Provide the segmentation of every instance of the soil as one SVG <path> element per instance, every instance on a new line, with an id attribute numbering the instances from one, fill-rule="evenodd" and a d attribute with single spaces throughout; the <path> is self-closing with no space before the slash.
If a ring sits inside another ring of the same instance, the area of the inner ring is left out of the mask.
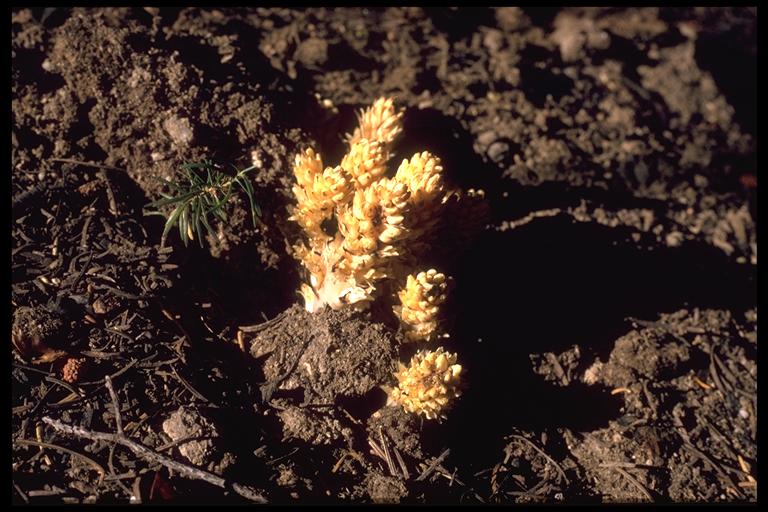
<path id="1" fill-rule="evenodd" d="M 12 457 L 14 503 L 243 503 L 243 484 L 271 503 L 492 503 L 757 502 L 756 8 L 496 8 L 363 8 L 305 9 L 48 8 L 14 9 L 12 16 Z M 287 220 L 293 157 L 311 146 L 332 162 L 340 159 L 357 110 L 384 94 L 406 109 L 397 160 L 426 149 L 440 156 L 451 185 L 484 190 L 491 213 L 485 230 L 446 269 L 453 277 L 447 350 L 456 351 L 467 375 L 467 388 L 444 422 L 423 420 L 387 404 L 384 387 L 393 385 L 392 371 L 414 351 L 381 312 L 326 311 L 310 316 L 299 304 L 300 267 L 289 251 L 298 229 Z M 163 221 L 143 208 L 181 174 L 181 164 L 207 159 L 240 168 L 257 163 L 250 177 L 261 215 L 255 225 L 242 198 L 232 199 L 230 216 L 201 244 L 184 245 L 174 229 L 162 245 Z M 58 431 L 44 417 L 94 432 L 122 432 L 154 453 L 149 458 L 116 443 Z M 224 488 L 169 468 L 157 455 L 225 478 Z"/>

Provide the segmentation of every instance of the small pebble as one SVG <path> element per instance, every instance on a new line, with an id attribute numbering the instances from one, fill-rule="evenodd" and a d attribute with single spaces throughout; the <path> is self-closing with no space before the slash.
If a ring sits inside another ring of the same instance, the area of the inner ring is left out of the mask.
<path id="1" fill-rule="evenodd" d="M 164 128 L 175 144 L 182 145 L 186 145 L 192 142 L 194 136 L 193 129 L 190 122 L 187 118 L 181 118 L 174 116 L 172 116 L 163 123 Z"/>

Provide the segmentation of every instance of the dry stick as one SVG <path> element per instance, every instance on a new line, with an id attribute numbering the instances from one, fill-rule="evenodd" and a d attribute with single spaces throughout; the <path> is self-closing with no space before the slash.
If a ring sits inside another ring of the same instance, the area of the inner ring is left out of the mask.
<path id="1" fill-rule="evenodd" d="M 712 344 L 710 343 L 709 351 L 710 359 L 710 373 L 717 387 L 721 392 L 724 396 L 728 388 L 725 387 L 719 376 L 717 372 L 717 367 L 715 363 L 714 356 L 715 358 L 714 351 Z M 731 387 L 730 384 L 729 382 L 729 387 Z"/>
<path id="2" fill-rule="evenodd" d="M 78 273 L 70 286 L 71 290 L 76 290 L 77 285 L 83 276 L 90 266 L 93 256 L 93 251 L 89 251 L 87 260 L 81 269 Z M 86 219 L 86 224 L 88 221 Z M 90 219 L 90 217 L 87 218 Z"/>
<path id="3" fill-rule="evenodd" d="M 403 472 L 403 476 L 407 481 L 410 477 L 410 476 L 409 472 L 399 451 L 397 448 L 397 446 L 393 445 L 393 449 L 397 460 Z"/>
<path id="4" fill-rule="evenodd" d="M 121 375 L 138 363 L 140 361 L 137 359 L 133 359 L 125 366 L 108 377 L 113 379 Z M 97 381 L 80 382 L 80 386 L 90 385 L 103 384 L 101 380 Z"/>
<path id="5" fill-rule="evenodd" d="M 110 377 L 106 375 L 105 380 L 105 384 L 107 388 L 111 398 L 113 405 L 115 417 L 117 432 L 118 435 L 123 436 L 124 434 L 121 415 L 119 405 L 118 399 L 115 391 L 113 387 L 112 381 Z"/>
<path id="6" fill-rule="evenodd" d="M 732 485 L 737 485 L 737 482 L 734 482 L 724 471 L 718 464 L 714 462 L 712 458 L 702 451 L 697 448 L 690 442 L 683 444 L 683 447 L 687 449 L 704 461 L 708 463 L 718 474 L 722 479 L 726 481 Z M 736 489 L 736 493 L 738 497 L 744 497 L 739 493 Z"/>
<path id="7" fill-rule="evenodd" d="M 652 395 L 648 389 L 647 380 L 644 379 L 642 382 L 642 387 L 644 394 L 652 413 L 652 418 L 654 419 L 658 418 L 658 402 L 654 399 Z"/>
<path id="8" fill-rule="evenodd" d="M 525 442 L 530 445 L 533 449 L 543 456 L 553 465 L 568 486 L 570 484 L 569 480 L 561 466 L 542 450 L 531 441 L 520 435 L 513 434 L 511 437 L 521 440 Z"/>
<path id="9" fill-rule="evenodd" d="M 421 481 L 425 479 L 433 472 L 437 469 L 437 468 L 450 453 L 450 449 L 446 449 L 443 453 L 428 466 L 416 479 L 416 481 Z"/>
<path id="10" fill-rule="evenodd" d="M 239 326 L 238 329 L 245 333 L 252 333 L 260 331 L 280 321 L 283 317 L 287 316 L 285 312 L 279 314 L 275 317 L 262 323 L 253 325 L 245 326 Z"/>
<path id="11" fill-rule="evenodd" d="M 703 422 L 715 433 L 715 437 L 719 438 L 721 442 L 721 446 L 725 449 L 734 460 L 738 460 L 738 454 L 732 449 L 730 444 L 728 440 L 720 431 L 717 427 L 705 417 L 699 415 L 699 419 L 704 421 Z"/>
<path id="12" fill-rule="evenodd" d="M 99 172 L 100 177 L 102 178 L 106 185 L 109 204 L 109 211 L 114 215 L 119 215 L 119 212 L 113 191 L 109 180 L 103 168 Z"/>
<path id="13" fill-rule="evenodd" d="M 65 493 L 66 491 L 58 487 L 54 486 L 50 489 L 45 489 L 33 490 L 28 493 L 30 497 L 40 497 L 57 496 Z"/>
<path id="14" fill-rule="evenodd" d="M 174 441 L 169 442 L 155 449 L 158 452 L 162 452 L 174 447 L 175 447 L 192 442 L 212 439 L 216 439 L 216 436 L 204 435 L 200 436 L 190 436 L 178 439 Z"/>
<path id="15" fill-rule="evenodd" d="M 385 439 L 381 427 L 379 427 L 380 440 L 381 442 L 389 469 L 392 476 L 398 476 L 392 459 Z"/>
<path id="16" fill-rule="evenodd" d="M 378 445 L 373 439 L 369 437 L 368 442 L 372 450 L 371 450 L 373 454 L 377 456 L 383 460 L 387 460 L 382 450 Z"/>
<path id="17" fill-rule="evenodd" d="M 103 169 L 107 169 L 126 172 L 125 169 L 104 164 L 100 164 L 91 162 L 75 160 L 76 159 L 59 158 L 55 158 L 50 161 L 67 163 L 84 166 L 98 168 Z"/>
<path id="18" fill-rule="evenodd" d="M 656 501 L 647 489 L 636 479 L 624 469 L 618 466 L 614 468 L 640 490 L 644 496 L 652 502 Z"/>
<path id="19" fill-rule="evenodd" d="M 132 470 L 124 473 L 112 475 L 105 477 L 104 481 L 119 481 L 130 478 L 136 478 L 137 474 L 135 471 Z"/>
<path id="20" fill-rule="evenodd" d="M 598 467 L 603 468 L 624 468 L 653 469 L 664 469 L 663 467 L 651 465 L 634 463 L 632 462 L 624 462 L 620 461 L 612 462 L 607 462 L 599 463 Z"/>
<path id="21" fill-rule="evenodd" d="M 737 378 L 716 353 L 713 352 L 713 358 L 716 364 L 725 377 L 724 381 L 728 383 L 730 388 L 735 392 L 749 399 L 756 399 L 755 393 L 751 393 L 741 389 L 737 385 L 739 382 Z"/>
<path id="22" fill-rule="evenodd" d="M 673 410 L 673 423 L 679 435 L 683 441 L 682 447 L 690 451 L 692 455 L 697 456 L 703 461 L 707 463 L 717 472 L 721 479 L 733 485 L 737 485 L 737 483 L 728 476 L 720 466 L 716 463 L 705 453 L 697 448 L 693 443 L 688 432 L 678 414 L 675 414 L 675 410 Z M 736 489 L 735 489 L 737 497 L 743 497 L 743 495 Z"/>
<path id="23" fill-rule="evenodd" d="M 113 461 L 114 454 L 117 444 L 111 444 L 108 459 L 108 467 L 110 471 L 110 476 L 115 477 L 116 473 Z M 131 490 L 120 480 L 116 480 L 119 487 L 121 487 L 126 494 L 128 495 L 129 499 L 133 498 L 135 500 L 139 498 L 139 496 L 135 496 Z"/>
<path id="24" fill-rule="evenodd" d="M 713 358 L 717 365 L 728 381 L 734 385 L 738 384 L 739 382 L 736 376 L 732 372 L 724 363 L 722 360 L 716 353 L 713 346 L 710 346 L 711 353 Z"/>
<path id="25" fill-rule="evenodd" d="M 346 460 L 349 455 L 348 451 L 344 451 L 344 452 L 332 469 L 332 473 L 336 473 L 339 469 L 340 468 L 342 463 Z"/>
<path id="26" fill-rule="evenodd" d="M 540 494 L 540 492 L 544 486 L 548 484 L 549 480 L 545 479 L 539 481 L 535 486 L 527 490 L 519 491 L 506 491 L 505 494 L 516 496 L 529 496 L 534 497 Z M 549 487 L 552 488 L 551 484 Z"/>
<path id="27" fill-rule="evenodd" d="M 186 389 L 196 397 L 211 405 L 213 407 L 219 407 L 213 403 L 189 384 L 176 370 L 175 366 L 171 366 L 173 374 Z"/>
<path id="28" fill-rule="evenodd" d="M 266 462 L 267 465 L 271 465 L 282 460 L 286 459 L 286 458 L 291 456 L 297 452 L 298 452 L 300 448 L 296 447 L 290 452 L 286 454 L 270 460 Z"/>
<path id="29" fill-rule="evenodd" d="M 440 475 L 449 480 L 451 484 L 454 480 L 458 485 L 466 486 L 466 484 L 459 479 L 455 477 L 458 468 L 455 468 L 453 472 L 449 473 L 447 469 L 441 464 L 439 464 L 436 469 L 436 474 Z"/>
<path id="30" fill-rule="evenodd" d="M 238 494 L 252 501 L 259 503 L 267 503 L 267 499 L 251 488 L 240 484 L 229 482 L 224 479 L 206 471 L 178 462 L 157 453 L 153 450 L 124 436 L 104 432 L 92 431 L 68 425 L 49 417 L 44 417 L 42 420 L 56 430 L 68 434 L 95 441 L 115 442 L 127 448 L 139 456 L 151 462 L 158 463 L 187 477 L 202 480 L 224 489 L 231 488 Z"/>
<path id="31" fill-rule="evenodd" d="M 20 487 L 15 483 L 17 482 L 13 482 L 13 485 L 15 489 L 19 494 L 24 501 L 25 503 L 29 504 L 29 500 L 27 496 Z"/>
<path id="32" fill-rule="evenodd" d="M 23 439 L 12 441 L 16 444 L 41 447 L 55 450 L 70 454 L 70 455 L 78 457 L 85 461 L 100 473 L 100 481 L 106 474 L 106 472 L 102 466 L 92 459 L 82 454 L 61 446 L 50 443 L 36 441 Z M 45 416 L 43 420 L 45 423 Z"/>

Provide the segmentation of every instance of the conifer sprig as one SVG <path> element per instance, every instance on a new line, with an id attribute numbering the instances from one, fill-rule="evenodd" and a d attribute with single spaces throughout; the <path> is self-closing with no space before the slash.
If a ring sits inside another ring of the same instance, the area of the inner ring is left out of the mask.
<path id="1" fill-rule="evenodd" d="M 234 192 L 239 189 L 245 194 L 248 199 L 253 224 L 256 225 L 256 217 L 261 215 L 261 211 L 254 199 L 253 187 L 246 174 L 257 167 L 253 166 L 237 171 L 235 166 L 236 175 L 231 176 L 221 171 L 219 167 L 209 160 L 195 163 L 185 163 L 181 168 L 184 172 L 183 178 L 177 182 L 161 179 L 164 184 L 169 188 L 169 192 L 161 192 L 162 199 L 147 204 L 145 208 L 151 208 L 147 215 L 161 215 L 167 218 L 164 228 L 161 245 L 164 244 L 167 235 L 174 226 L 178 227 L 182 242 L 186 245 L 196 237 L 201 247 L 203 246 L 203 229 L 215 237 L 210 221 L 211 216 L 218 218 L 220 222 L 227 222 L 227 205 Z M 163 213 L 160 209 L 167 206 L 174 206 L 170 213 Z"/>

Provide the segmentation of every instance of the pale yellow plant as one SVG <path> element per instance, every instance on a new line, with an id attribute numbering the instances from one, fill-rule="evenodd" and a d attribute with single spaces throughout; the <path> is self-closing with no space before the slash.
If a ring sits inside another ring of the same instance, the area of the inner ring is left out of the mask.
<path id="1" fill-rule="evenodd" d="M 400 303 L 392 308 L 410 341 L 432 342 L 440 336 L 440 306 L 446 301 L 449 279 L 435 269 L 412 273 L 435 244 L 439 229 L 474 229 L 482 224 L 486 210 L 482 191 L 469 190 L 465 195 L 457 190 L 447 190 L 443 180 L 443 168 L 439 158 L 427 151 L 419 152 L 401 162 L 394 173 L 387 172 L 393 145 L 402 131 L 402 112 L 397 110 L 391 98 L 380 98 L 358 114 L 358 127 L 347 137 L 348 151 L 337 166 L 324 167 L 321 156 L 309 148 L 296 157 L 293 170 L 297 182 L 292 189 L 297 204 L 290 206 L 290 218 L 302 228 L 305 238 L 293 246 L 295 256 L 307 271 L 310 282 L 301 284 L 300 292 L 310 313 L 327 306 L 337 309 L 347 306 L 363 308 L 376 298 L 380 289 L 400 288 L 395 294 Z M 388 390 L 389 404 L 402 405 L 407 412 L 423 415 L 428 419 L 442 418 L 460 392 L 461 365 L 456 364 L 456 356 L 438 347 L 435 351 L 422 350 L 411 359 L 409 368 L 402 365 L 396 375 L 398 386 Z M 455 214 L 453 222 L 445 222 L 445 212 Z M 455 239 L 461 242 L 468 233 L 456 233 Z M 392 282 L 392 288 L 380 286 L 385 281 Z"/>
<path id="2" fill-rule="evenodd" d="M 392 98 L 380 98 L 369 108 L 359 113 L 359 125 L 348 138 L 349 150 L 337 167 L 323 167 L 321 156 L 309 148 L 296 157 L 294 167 L 296 182 L 292 190 L 297 203 L 290 207 L 290 219 L 298 223 L 307 237 L 294 246 L 295 255 L 309 273 L 309 282 L 302 285 L 300 291 L 308 311 L 313 312 L 327 305 L 334 309 L 349 305 L 364 307 L 375 298 L 378 283 L 385 279 L 404 280 L 402 261 L 423 247 L 439 219 L 438 211 L 447 196 L 442 179 L 442 169 L 439 158 L 425 151 L 404 160 L 391 178 L 386 176 L 394 142 L 402 131 L 402 112 L 396 111 Z M 328 221 L 336 220 L 336 232 L 326 231 Z"/>
<path id="3" fill-rule="evenodd" d="M 400 365 L 400 370 L 394 374 L 398 382 L 397 386 L 390 390 L 388 396 L 388 405 L 401 405 L 407 412 L 422 415 L 429 419 L 445 418 L 445 414 L 453 404 L 453 400 L 461 395 L 461 378 L 462 366 L 456 363 L 457 358 L 456 354 L 445 352 L 441 346 L 433 351 L 423 350 L 416 353 L 411 360 L 409 366 Z"/>
<path id="4" fill-rule="evenodd" d="M 446 299 L 448 287 L 448 281 L 445 275 L 433 269 L 427 271 L 408 275 L 405 286 L 397 293 L 401 304 L 393 307 L 394 312 L 404 326 L 406 335 L 411 341 L 431 341 L 435 339 L 438 333 L 439 315 L 439 307 Z"/>

